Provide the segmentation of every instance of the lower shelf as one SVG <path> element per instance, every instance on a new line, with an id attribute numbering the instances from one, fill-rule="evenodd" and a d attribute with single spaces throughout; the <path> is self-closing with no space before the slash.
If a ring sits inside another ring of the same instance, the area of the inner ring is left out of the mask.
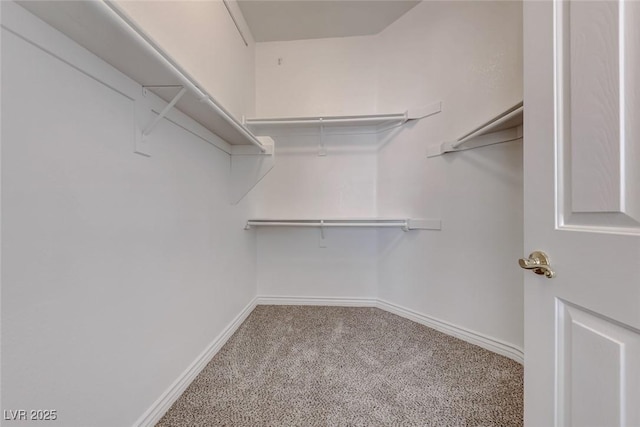
<path id="1" fill-rule="evenodd" d="M 415 230 L 441 230 L 441 221 L 438 219 L 386 219 L 373 218 L 367 219 L 357 218 L 346 218 L 344 219 L 252 219 L 248 220 L 245 228 L 247 230 L 253 227 L 269 226 L 276 227 L 305 227 L 318 228 L 341 227 L 358 227 L 381 228 L 400 228 L 404 231 Z"/>

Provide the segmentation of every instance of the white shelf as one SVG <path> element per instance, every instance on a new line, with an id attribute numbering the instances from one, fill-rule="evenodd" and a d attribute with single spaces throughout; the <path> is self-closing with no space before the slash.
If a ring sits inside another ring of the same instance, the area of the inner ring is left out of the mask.
<path id="1" fill-rule="evenodd" d="M 438 219 L 409 219 L 405 218 L 401 219 L 379 218 L 342 218 L 338 219 L 248 219 L 245 229 L 249 230 L 253 227 L 262 227 L 266 226 L 273 227 L 300 227 L 319 228 L 342 227 L 350 227 L 355 228 L 359 227 L 376 228 L 400 228 L 404 231 L 423 229 L 424 230 L 441 230 L 441 221 Z"/>
<path id="2" fill-rule="evenodd" d="M 364 126 L 389 127 L 404 124 L 408 119 L 407 113 L 396 113 L 394 114 L 384 114 L 368 115 L 346 116 L 306 117 L 263 118 L 246 119 L 244 123 L 249 127 L 274 128 L 318 128 L 322 126 L 329 128 L 360 126 Z"/>
<path id="3" fill-rule="evenodd" d="M 265 148 L 257 138 L 239 121 L 226 110 L 197 82 L 168 55 L 157 43 L 111 2 L 99 1 L 48 1 L 36 2 L 26 1 L 19 4 L 38 17 L 63 33 L 135 81 L 148 88 L 167 102 L 171 102 L 176 93 L 176 85 L 188 88 L 188 92 L 177 101 L 175 107 L 227 142 L 232 145 L 255 145 L 265 152 Z"/>
<path id="4" fill-rule="evenodd" d="M 360 115 L 288 117 L 272 118 L 252 118 L 244 119 L 243 123 L 248 127 L 252 129 L 258 129 L 264 132 L 274 131 L 278 129 L 289 129 L 344 130 L 347 128 L 357 128 L 364 131 L 377 133 L 402 125 L 411 120 L 418 120 L 441 112 L 441 102 L 436 102 L 420 108 L 412 109 L 402 112 L 378 114 Z"/>
<path id="5" fill-rule="evenodd" d="M 455 140 L 445 142 L 432 146 L 427 149 L 427 157 L 435 157 L 446 153 L 471 149 L 501 143 L 513 141 L 523 137 L 522 129 L 524 110 L 523 101 L 519 103 Z"/>

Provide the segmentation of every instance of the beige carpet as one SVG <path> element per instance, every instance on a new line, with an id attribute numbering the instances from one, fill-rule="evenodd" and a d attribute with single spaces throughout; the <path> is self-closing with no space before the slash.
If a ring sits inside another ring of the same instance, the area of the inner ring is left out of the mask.
<path id="1" fill-rule="evenodd" d="M 516 362 L 413 322 L 375 308 L 318 307 L 304 306 L 258 306 L 229 341 L 205 368 L 157 425 L 165 427 L 254 426 L 521 426 L 523 414 L 523 367 Z"/>

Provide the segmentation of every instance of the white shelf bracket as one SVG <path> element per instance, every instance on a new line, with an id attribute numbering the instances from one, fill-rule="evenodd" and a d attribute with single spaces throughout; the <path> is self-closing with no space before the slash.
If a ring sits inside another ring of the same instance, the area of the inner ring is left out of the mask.
<path id="1" fill-rule="evenodd" d="M 264 178 L 275 165 L 275 143 L 272 138 L 265 136 L 258 136 L 257 139 L 261 142 L 262 150 L 255 146 L 245 145 L 235 145 L 231 147 L 231 180 L 229 190 L 230 203 L 234 205 L 240 202 L 251 190 L 256 185 Z"/>
<path id="2" fill-rule="evenodd" d="M 326 156 L 326 151 L 324 137 L 324 127 L 323 118 L 319 118 L 320 126 L 320 141 L 318 149 L 318 156 Z"/>
<path id="3" fill-rule="evenodd" d="M 322 248 L 326 248 L 325 234 L 324 225 L 324 220 L 320 220 L 320 234 L 319 247 Z"/>
<path id="4" fill-rule="evenodd" d="M 164 86 L 143 86 L 142 89 L 143 96 L 147 96 L 149 88 L 180 88 L 180 90 L 174 97 L 157 116 L 150 120 L 146 127 L 140 131 L 140 127 L 136 132 L 134 153 L 149 157 L 151 156 L 150 149 L 150 145 L 147 137 L 157 125 L 168 113 L 175 105 L 178 101 L 186 92 L 187 88 L 183 86 L 169 85 Z M 140 104 L 137 100 L 135 104 L 139 104 L 139 108 L 147 108 L 141 106 L 144 104 Z M 143 113 L 140 110 L 140 114 L 147 116 L 147 112 Z"/>
<path id="5" fill-rule="evenodd" d="M 172 109 L 182 96 L 186 93 L 187 90 L 188 89 L 182 86 L 179 86 L 181 89 L 174 97 L 165 107 L 147 126 L 144 130 L 142 134 L 143 139 L 147 137 L 153 130 L 157 125 L 168 113 Z"/>
<path id="6" fill-rule="evenodd" d="M 413 120 L 417 120 L 431 116 L 440 113 L 442 110 L 442 102 L 438 101 L 431 104 L 420 107 L 411 108 L 405 112 L 406 121 Z"/>

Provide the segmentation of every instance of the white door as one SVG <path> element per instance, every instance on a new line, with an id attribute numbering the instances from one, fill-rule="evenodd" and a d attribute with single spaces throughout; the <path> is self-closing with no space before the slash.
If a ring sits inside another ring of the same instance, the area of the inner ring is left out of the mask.
<path id="1" fill-rule="evenodd" d="M 529 271 L 525 273 L 525 425 L 529 427 L 568 426 L 640 426 L 640 1 L 556 1 L 524 1 L 525 121 L 524 125 L 525 207 L 525 256 L 537 249 L 548 254 L 555 277 L 550 279 Z"/>

